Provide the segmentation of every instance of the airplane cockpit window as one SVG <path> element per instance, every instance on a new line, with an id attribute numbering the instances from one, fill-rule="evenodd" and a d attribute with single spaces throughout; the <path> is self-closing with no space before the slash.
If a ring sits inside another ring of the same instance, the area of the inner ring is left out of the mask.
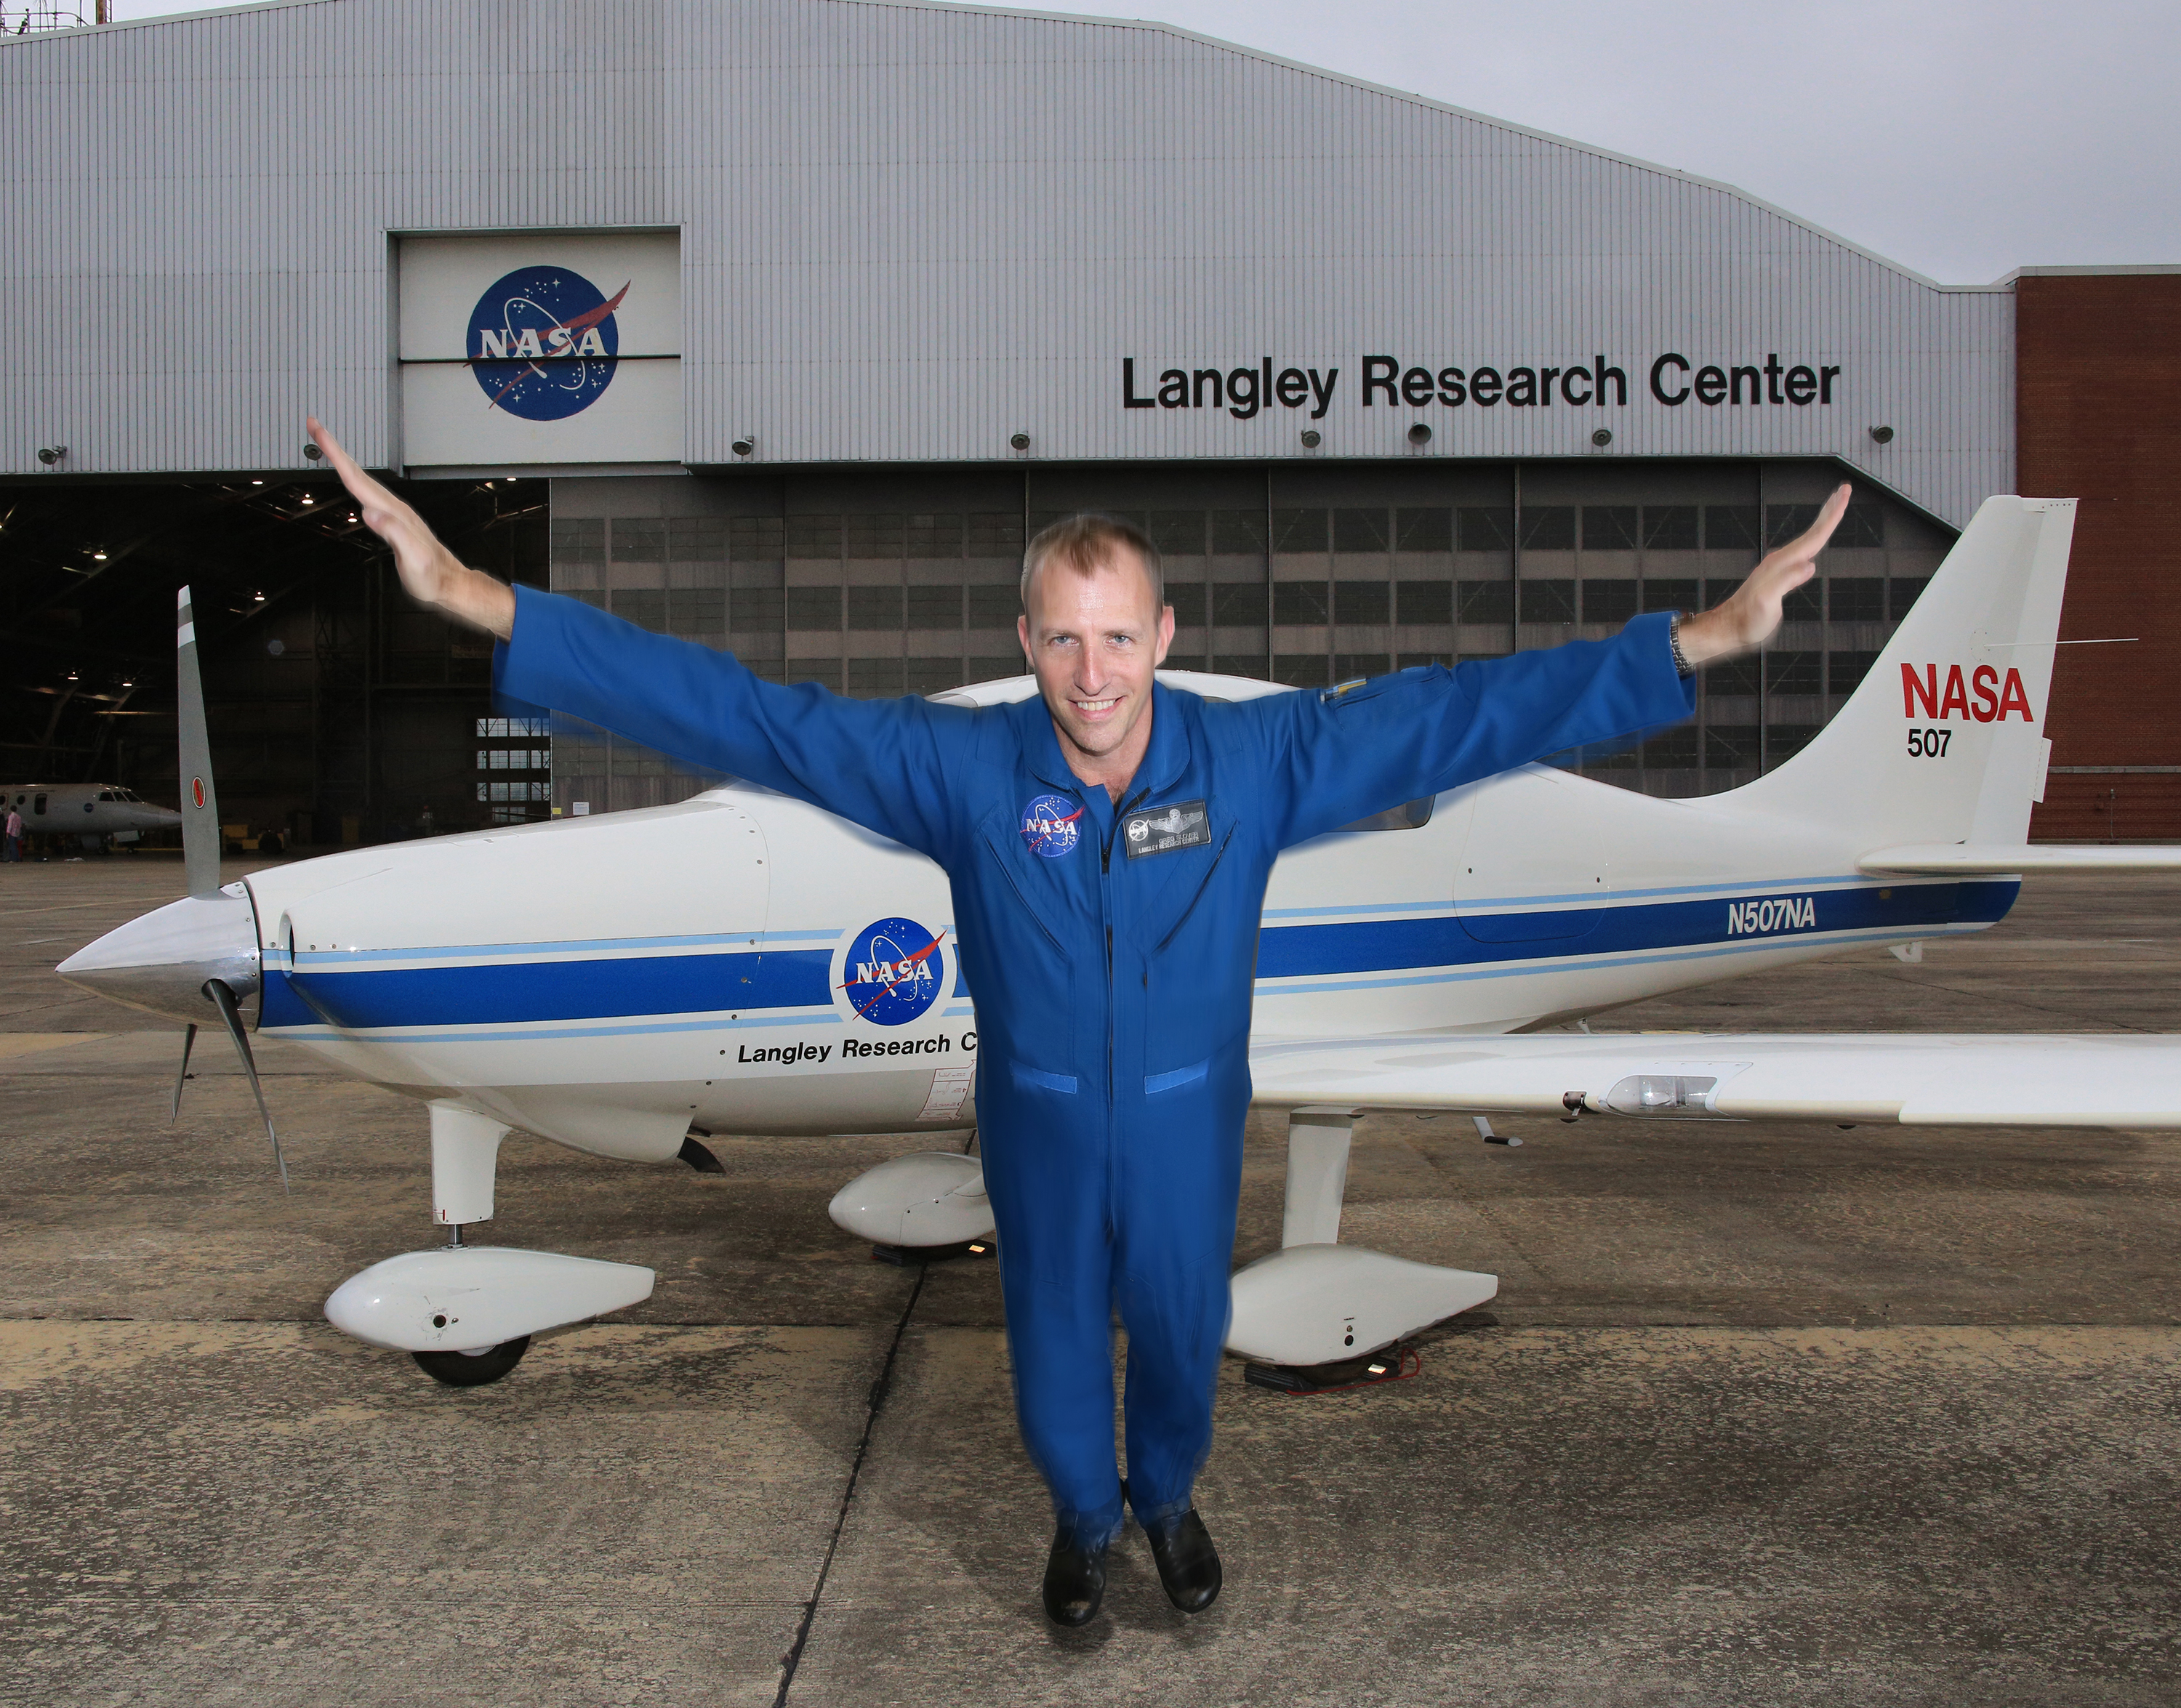
<path id="1" fill-rule="evenodd" d="M 116 798 L 114 792 L 109 790 L 100 792 L 97 798 L 100 802 L 113 802 Z"/>
<path id="2" fill-rule="evenodd" d="M 1339 827 L 1343 832 L 1361 832 L 1419 829 L 1428 824 L 1435 805 L 1435 796 L 1416 798 L 1400 806 Z"/>

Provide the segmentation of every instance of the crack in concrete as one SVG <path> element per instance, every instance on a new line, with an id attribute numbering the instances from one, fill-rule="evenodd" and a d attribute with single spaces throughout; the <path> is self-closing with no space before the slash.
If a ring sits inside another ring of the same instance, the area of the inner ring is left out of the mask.
<path id="1" fill-rule="evenodd" d="M 898 1353 L 929 1270 L 920 1264 L 911 1293 L 898 1321 L 879 1375 L 870 1390 L 866 1419 L 812 1592 L 805 1602 L 794 1639 L 782 1658 L 781 1683 L 775 1699 L 775 1708 L 785 1708 L 796 1676 L 852 1506 L 879 1417 L 887 1397 Z"/>
<path id="2" fill-rule="evenodd" d="M 927 1265 L 919 1264 L 914 1283 L 897 1325 L 879 1374 L 870 1391 L 866 1419 L 821 1563 L 792 1641 L 782 1659 L 781 1681 L 773 1708 L 786 1707 L 853 1504 L 881 1413 L 886 1400 L 899 1352 L 930 1270 Z M 973 1131 L 964 1148 L 965 1154 L 974 1150 L 977 1134 Z"/>

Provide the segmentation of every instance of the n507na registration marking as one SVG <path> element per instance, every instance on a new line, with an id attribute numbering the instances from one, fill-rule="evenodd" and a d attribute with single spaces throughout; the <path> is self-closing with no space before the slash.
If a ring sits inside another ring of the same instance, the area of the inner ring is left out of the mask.
<path id="1" fill-rule="evenodd" d="M 1814 897 L 1806 895 L 1798 897 L 1775 898 L 1729 904 L 1728 910 L 1728 935 L 1758 934 L 1794 929 L 1810 929 L 1815 927 Z"/>

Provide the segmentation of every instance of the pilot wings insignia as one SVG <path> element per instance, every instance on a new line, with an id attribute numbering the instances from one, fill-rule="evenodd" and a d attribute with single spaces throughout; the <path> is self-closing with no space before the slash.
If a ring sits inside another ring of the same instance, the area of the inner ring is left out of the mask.
<path id="1" fill-rule="evenodd" d="M 1124 822 L 1124 835 L 1129 858 L 1134 859 L 1204 845 L 1211 840 L 1205 801 L 1200 800 L 1179 803 L 1170 807 L 1148 810 L 1128 816 Z"/>

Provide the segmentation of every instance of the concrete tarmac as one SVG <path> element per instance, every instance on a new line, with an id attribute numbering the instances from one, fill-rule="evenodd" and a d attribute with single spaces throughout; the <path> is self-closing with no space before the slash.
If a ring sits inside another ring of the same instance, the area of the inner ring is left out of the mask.
<path id="1" fill-rule="evenodd" d="M 286 1198 L 224 1039 L 202 1033 L 179 1121 L 166 1123 L 179 1029 L 74 994 L 50 968 L 85 940 L 178 892 L 179 862 L 148 856 L 0 871 L 0 1703 L 858 1705 L 1162 1700 L 1210 1704 L 2168 1704 L 2181 1697 L 2181 1140 L 2160 1135 L 1510 1122 L 1521 1149 L 1484 1146 L 1465 1120 L 1372 1117 L 1358 1126 L 1343 1237 L 1502 1276 L 1494 1305 L 1424 1337 L 1413 1380 L 1300 1400 L 1248 1388 L 1230 1361 L 1200 1500 L 1229 1568 L 1222 1601 L 1193 1621 L 1167 1607 L 1138 1532 L 1118 1545 L 1105 1614 L 1079 1634 L 1049 1629 L 1036 1606 L 1048 1520 L 1013 1430 L 995 1271 L 974 1261 L 908 1272 L 875 1263 L 824 1215 L 831 1193 L 870 1162 L 937 1140 L 717 1140 L 725 1176 L 614 1164 L 519 1139 L 504 1150 L 494 1241 L 651 1264 L 660 1285 L 644 1307 L 541 1342 L 504 1383 L 456 1392 L 323 1324 L 325 1293 L 373 1260 L 433 1242 L 422 1110 L 273 1044 L 259 1056 L 295 1183 Z M 1876 950 L 1646 1004 L 1594 1022 L 1615 1028 L 2181 1031 L 2181 880 L 2034 881 L 2005 924 L 1906 967 Z M 1284 1154 L 1277 1121 L 1251 1130 L 1238 1261 L 1277 1244 Z"/>

